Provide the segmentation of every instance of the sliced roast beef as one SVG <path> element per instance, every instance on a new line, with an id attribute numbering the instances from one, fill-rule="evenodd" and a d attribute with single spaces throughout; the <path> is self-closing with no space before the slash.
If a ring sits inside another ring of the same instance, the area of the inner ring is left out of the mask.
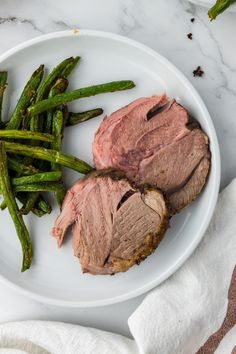
<path id="1" fill-rule="evenodd" d="M 143 188 L 142 191 L 135 189 L 123 174 L 112 171 L 91 172 L 86 178 L 80 180 L 68 191 L 62 207 L 62 211 L 56 222 L 55 226 L 52 231 L 53 236 L 57 237 L 58 245 L 61 246 L 66 231 L 71 224 L 72 226 L 74 255 L 79 257 L 83 272 L 88 272 L 92 274 L 112 274 L 118 272 L 123 272 L 127 270 L 132 266 L 141 262 L 154 251 L 162 239 L 168 226 L 168 211 L 162 193 L 156 189 L 147 188 Z"/>
<path id="2" fill-rule="evenodd" d="M 96 169 L 111 168 L 123 171 L 136 186 L 149 185 L 162 190 L 169 200 L 173 213 L 177 212 L 194 200 L 201 191 L 206 182 L 211 163 L 208 138 L 193 119 L 189 119 L 188 111 L 174 100 L 170 100 L 167 95 L 139 99 L 105 118 L 95 135 L 93 146 L 93 153 Z"/>
<path id="3" fill-rule="evenodd" d="M 208 154 L 202 159 L 194 171 L 189 180 L 181 189 L 177 191 L 172 193 L 169 197 L 169 201 L 172 207 L 172 210 L 176 210 L 176 211 L 180 210 L 190 203 L 190 202 L 194 201 L 201 191 L 205 184 L 207 179 L 210 167 L 211 162 L 210 158 L 210 154 Z"/>

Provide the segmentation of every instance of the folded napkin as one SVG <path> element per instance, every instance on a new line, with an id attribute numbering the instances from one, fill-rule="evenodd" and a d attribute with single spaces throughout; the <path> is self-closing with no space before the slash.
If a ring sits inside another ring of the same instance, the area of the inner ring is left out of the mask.
<path id="1" fill-rule="evenodd" d="M 26 321 L 24 322 L 17 322 L 0 325 L 0 354 L 71 354 L 138 354 L 137 346 L 133 340 L 118 335 L 95 329 L 69 324 L 56 322 L 36 321 Z"/>
<path id="2" fill-rule="evenodd" d="M 236 179 L 220 194 L 214 215 L 207 232 L 200 245 L 183 267 L 168 280 L 149 294 L 140 306 L 129 319 L 130 329 L 142 353 L 180 354 L 199 354 L 224 353 L 231 354 L 236 345 L 236 336 L 229 331 L 236 333 L 236 225 Z M 222 347 L 224 342 L 227 347 L 226 352 Z"/>
<path id="3" fill-rule="evenodd" d="M 198 248 L 192 256 L 178 272 L 165 282 L 150 293 L 129 319 L 129 324 L 134 340 L 110 333 L 83 327 L 61 323 L 33 321 L 0 325 L 0 354 L 22 353 L 39 354 L 107 354 L 136 354 L 140 353 L 155 354 L 236 354 L 236 179 L 220 195 L 215 213 L 205 237 Z"/>

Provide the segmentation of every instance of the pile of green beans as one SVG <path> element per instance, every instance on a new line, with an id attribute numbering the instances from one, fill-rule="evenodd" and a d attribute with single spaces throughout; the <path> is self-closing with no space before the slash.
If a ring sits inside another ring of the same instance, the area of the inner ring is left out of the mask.
<path id="1" fill-rule="evenodd" d="M 116 81 L 78 89 L 66 93 L 69 84 L 68 77 L 79 62 L 81 57 L 69 57 L 60 63 L 45 77 L 44 65 L 40 65 L 31 76 L 25 86 L 12 114 L 9 118 L 4 116 L 2 108 L 5 90 L 7 86 L 7 79 L 8 75 L 6 71 L 0 72 L 0 194 L 4 197 L 0 206 L 1 210 L 8 209 L 14 223 L 17 234 L 21 244 L 23 256 L 22 271 L 29 269 L 32 263 L 33 249 L 29 233 L 25 225 L 23 217 L 31 212 L 39 217 L 50 213 L 53 208 L 41 192 L 53 192 L 60 208 L 66 193 L 62 177 L 62 166 L 72 169 L 83 174 L 89 173 L 93 168 L 87 163 L 79 158 L 62 152 L 62 142 L 64 129 L 96 117 L 104 113 L 100 107 L 83 112 L 69 112 L 67 105 L 70 101 L 99 94 L 131 89 L 136 85 L 131 81 Z"/>

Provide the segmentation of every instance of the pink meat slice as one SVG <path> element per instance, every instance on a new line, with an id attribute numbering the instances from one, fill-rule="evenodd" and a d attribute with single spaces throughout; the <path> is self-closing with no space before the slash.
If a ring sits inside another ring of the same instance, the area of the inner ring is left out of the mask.
<path id="1" fill-rule="evenodd" d="M 189 203 L 189 202 L 194 200 L 201 192 L 207 180 L 208 175 L 211 163 L 210 154 L 208 154 L 201 160 L 199 164 L 196 168 L 191 178 L 184 186 L 184 187 L 177 191 L 171 194 L 169 198 L 169 201 L 172 207 L 172 209 L 177 211 L 180 210 Z"/>
<path id="2" fill-rule="evenodd" d="M 143 98 L 136 100 L 129 105 L 115 112 L 110 116 L 105 118 L 103 122 L 100 126 L 96 134 L 93 146 L 94 157 L 95 163 L 98 169 L 103 169 L 109 162 L 110 150 L 114 148 L 114 145 L 117 139 L 116 133 L 114 136 L 114 131 L 120 130 L 120 123 L 123 127 L 123 120 L 127 120 L 126 122 L 129 126 L 129 115 L 136 112 L 137 109 L 143 111 L 143 112 L 151 110 L 154 106 L 159 105 L 164 105 L 169 101 L 165 95 L 160 97 L 155 97 L 150 100 L 149 98 Z M 129 131 L 131 130 L 134 135 L 135 133 L 130 125 L 128 131 L 121 131 L 121 136 L 125 135 L 125 139 L 129 137 Z M 126 148 L 122 145 L 122 151 Z M 113 139 L 110 138 L 112 134 Z M 106 161 L 106 157 L 109 159 Z M 132 133 L 131 138 L 133 139 Z M 102 157 L 102 159 L 99 158 Z"/>
<path id="3" fill-rule="evenodd" d="M 111 274 L 121 271 L 125 271 L 135 264 L 140 262 L 153 252 L 163 237 L 168 225 L 168 211 L 162 193 L 159 191 L 151 189 L 145 189 L 142 193 L 133 187 L 127 179 L 114 172 L 94 172 L 84 179 L 80 180 L 68 191 L 59 216 L 51 233 L 56 237 L 59 246 L 61 246 L 67 229 L 72 225 L 74 255 L 79 258 L 83 272 L 88 272 L 92 274 Z"/>
<path id="4" fill-rule="evenodd" d="M 165 192 L 170 193 L 179 189 L 184 186 L 189 177 L 202 159 L 208 152 L 207 137 L 198 128 L 191 131 L 181 139 L 176 140 L 162 149 L 160 149 L 150 157 L 141 161 L 140 165 L 139 174 L 133 177 L 139 185 L 146 183 L 154 186 L 158 180 L 158 187 Z M 175 157 L 170 160 L 173 155 Z"/>
<path id="5" fill-rule="evenodd" d="M 191 188 L 191 179 L 195 170 L 205 156 L 208 156 L 210 162 L 209 144 L 207 135 L 201 130 L 197 124 L 190 124 L 187 110 L 174 100 L 170 100 L 166 95 L 140 99 L 114 113 L 103 121 L 95 135 L 93 146 L 93 150 L 94 162 L 97 169 L 108 168 L 112 168 L 124 171 L 128 178 L 138 186 L 145 184 L 158 188 L 164 191 L 168 197 L 173 193 L 181 189 L 188 183 L 189 189 L 189 203 L 188 198 L 184 197 L 185 203 L 181 201 L 177 204 L 183 207 L 189 204 L 196 196 L 192 195 L 194 189 L 199 194 L 206 182 L 204 175 L 200 178 L 198 192 L 196 188 Z M 173 212 L 178 212 L 180 209 L 173 207 Z M 183 194 L 179 194 L 180 199 Z M 210 164 L 209 164 L 208 173 L 210 168 Z"/>

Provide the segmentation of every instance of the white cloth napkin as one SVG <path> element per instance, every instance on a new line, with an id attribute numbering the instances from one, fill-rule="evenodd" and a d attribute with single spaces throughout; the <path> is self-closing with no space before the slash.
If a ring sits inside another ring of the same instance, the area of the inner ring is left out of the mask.
<path id="1" fill-rule="evenodd" d="M 215 338 L 211 337 L 208 342 L 210 347 L 202 349 L 201 354 L 215 353 L 215 347 L 231 328 L 236 325 L 236 272 L 235 270 L 231 288 L 231 304 L 224 328 L 220 328 L 226 316 L 228 305 L 228 293 L 233 273 L 236 263 L 236 179 L 220 194 L 215 213 L 207 232 L 200 245 L 192 256 L 179 271 L 163 284 L 150 293 L 139 307 L 129 319 L 129 325 L 132 333 L 139 347 L 143 353 L 155 353 L 171 354 L 175 353 L 188 354 L 196 353 L 216 331 Z M 231 354 L 236 342 L 235 335 L 230 350 L 224 352 Z M 218 353 L 224 353 L 223 349 Z"/>
<path id="2" fill-rule="evenodd" d="M 164 283 L 148 294 L 143 302 L 129 319 L 129 326 L 134 338 L 134 341 L 118 335 L 89 328 L 60 323 L 33 321 L 0 325 L 0 354 L 17 354 L 21 353 L 40 354 L 130 354 L 136 354 L 140 353 L 151 354 L 236 354 L 236 214 L 236 179 L 220 195 L 215 213 L 205 237 L 193 255 L 177 273 Z"/>
<path id="3" fill-rule="evenodd" d="M 23 322 L 17 322 L 0 325 L 0 354 L 20 354 L 24 353 L 31 354 L 114 354 L 137 354 L 138 352 L 136 344 L 133 340 L 114 334 L 90 328 L 58 322 L 32 321 L 27 321 Z M 9 351 L 10 347 L 12 351 Z"/>

